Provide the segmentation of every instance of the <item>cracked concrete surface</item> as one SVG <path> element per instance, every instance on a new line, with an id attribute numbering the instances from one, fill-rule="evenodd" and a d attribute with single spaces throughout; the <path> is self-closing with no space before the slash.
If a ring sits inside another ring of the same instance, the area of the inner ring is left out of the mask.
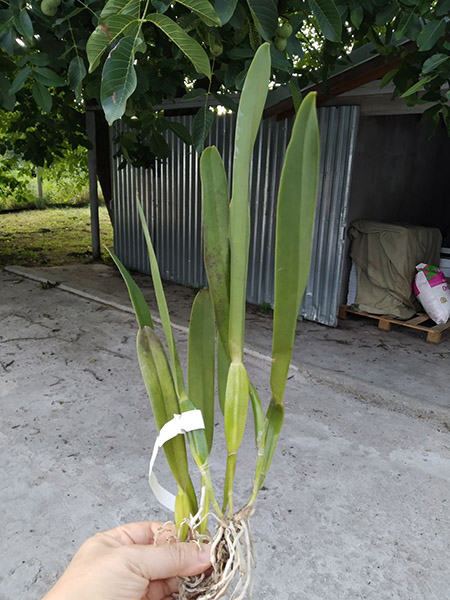
<path id="1" fill-rule="evenodd" d="M 293 369 L 287 386 L 285 423 L 274 463 L 258 502 L 253 521 L 257 562 L 255 597 L 262 599 L 353 600 L 450 600 L 449 534 L 450 472 L 450 395 L 448 391 L 449 340 L 435 347 L 409 332 L 384 333 L 361 321 L 350 321 L 333 330 L 305 322 L 300 324 Z M 5 271 L 0 271 L 0 383 L 2 460 L 0 465 L 1 539 L 0 599 L 42 597 L 84 539 L 95 532 L 126 521 L 152 518 L 166 520 L 170 515 L 152 497 L 146 481 L 148 462 L 156 433 L 135 357 L 135 322 L 132 314 Z M 84 266 L 75 273 L 63 267 L 44 270 L 40 275 L 117 304 L 127 304 L 126 292 L 112 269 L 99 265 Z M 270 347 L 270 317 L 251 308 L 246 346 L 257 352 L 247 356 L 248 369 L 266 401 L 268 396 L 268 363 L 264 356 Z M 169 305 L 180 328 L 175 331 L 183 361 L 185 354 L 187 316 L 193 291 L 170 285 Z M 245 501 L 251 484 L 246 475 L 255 460 L 250 426 L 238 463 L 239 500 Z M 218 432 L 212 467 L 219 485 L 223 474 L 223 440 Z M 158 463 L 158 477 L 173 490 L 162 456 Z"/>

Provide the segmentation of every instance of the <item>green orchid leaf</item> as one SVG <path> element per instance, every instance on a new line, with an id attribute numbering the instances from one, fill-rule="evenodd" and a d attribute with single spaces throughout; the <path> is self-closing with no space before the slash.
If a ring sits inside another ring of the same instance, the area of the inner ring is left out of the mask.
<path id="1" fill-rule="evenodd" d="M 174 414 L 179 414 L 180 410 L 173 380 L 166 354 L 160 339 L 152 329 L 148 327 L 139 329 L 137 337 L 137 350 L 139 363 L 145 386 L 149 396 L 156 424 L 159 431 L 162 426 L 173 418 Z M 163 446 L 169 466 L 176 481 L 189 498 L 191 505 L 197 509 L 196 495 L 190 478 L 184 436 L 180 434 L 167 442 Z"/>
<path id="2" fill-rule="evenodd" d="M 275 283 L 271 380 L 272 397 L 276 403 L 282 404 L 284 391 L 293 347 L 297 320 L 301 302 L 308 278 L 311 250 L 311 244 L 317 192 L 319 156 L 319 137 L 314 93 L 310 93 L 304 99 L 297 113 L 283 166 L 278 195 L 275 249 Z"/>
<path id="3" fill-rule="evenodd" d="M 128 271 L 118 257 L 113 252 L 108 249 L 109 254 L 115 263 L 121 274 L 127 287 L 139 327 L 142 328 L 147 326 L 153 329 L 153 323 L 149 307 L 140 289 L 131 276 Z"/>
<path id="4" fill-rule="evenodd" d="M 260 398 L 254 385 L 249 381 L 249 390 L 250 400 L 252 408 L 253 413 L 254 423 L 255 445 L 258 450 L 258 454 L 259 456 L 259 451 L 262 447 L 263 443 L 263 438 L 265 430 L 265 419 Z"/>
<path id="5" fill-rule="evenodd" d="M 262 467 L 259 480 L 257 484 L 257 489 L 260 489 L 264 481 L 273 458 L 274 453 L 284 419 L 284 406 L 275 402 L 270 402 L 266 417 L 266 426 L 264 435 L 263 450 L 263 458 Z"/>
<path id="6" fill-rule="evenodd" d="M 224 412 L 224 426 L 227 449 L 227 459 L 224 489 L 224 494 L 223 511 L 228 504 L 231 515 L 233 511 L 232 495 L 234 477 L 235 477 L 237 453 L 243 438 L 246 424 L 249 402 L 249 384 L 247 374 L 243 363 L 231 363 L 229 369 L 226 388 Z"/>
<path id="7" fill-rule="evenodd" d="M 226 349 L 219 336 L 217 342 L 217 378 L 218 396 L 219 404 L 222 414 L 224 414 L 225 400 L 227 379 L 230 366 L 230 360 L 228 352 L 228 348 Z"/>
<path id="8" fill-rule="evenodd" d="M 184 379 L 172 329 L 168 308 L 163 288 L 157 260 L 155 252 L 153 247 L 144 212 L 141 203 L 137 199 L 137 204 L 139 216 L 147 247 L 153 284 L 160 317 L 169 351 L 173 371 L 175 375 L 174 380 L 175 388 L 177 395 L 179 401 L 187 400 L 187 396 L 185 388 Z"/>
<path id="9" fill-rule="evenodd" d="M 228 353 L 228 347 L 230 276 L 229 218 L 229 204 L 228 183 L 224 165 L 217 148 L 209 146 L 202 154 L 200 162 L 200 171 L 202 187 L 202 207 L 204 258 L 204 263 L 213 305 L 219 336 L 224 349 Z"/>
<path id="10" fill-rule="evenodd" d="M 200 290 L 196 296 L 192 308 L 189 327 L 188 346 L 188 395 L 195 408 L 201 410 L 205 425 L 206 438 L 209 452 L 211 451 L 214 430 L 215 372 L 215 333 L 214 314 L 209 290 Z"/>
<path id="11" fill-rule="evenodd" d="M 247 73 L 240 101 L 236 122 L 232 188 L 232 197 L 230 206 L 230 298 L 229 335 L 229 351 L 232 362 L 241 362 L 244 344 L 244 331 L 250 224 L 249 205 L 248 201 L 249 193 L 249 178 L 252 153 L 267 95 L 270 76 L 270 45 L 266 42 L 257 51 Z"/>

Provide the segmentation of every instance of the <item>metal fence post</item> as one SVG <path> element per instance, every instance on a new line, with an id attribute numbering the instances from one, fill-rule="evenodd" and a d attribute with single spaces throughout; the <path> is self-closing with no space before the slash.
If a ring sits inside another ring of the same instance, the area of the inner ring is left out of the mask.
<path id="1" fill-rule="evenodd" d="M 86 114 L 86 125 L 88 137 L 91 147 L 88 151 L 89 192 L 91 225 L 92 256 L 95 261 L 101 258 L 100 246 L 100 235 L 98 201 L 97 176 L 96 140 L 95 108 L 87 107 Z"/>

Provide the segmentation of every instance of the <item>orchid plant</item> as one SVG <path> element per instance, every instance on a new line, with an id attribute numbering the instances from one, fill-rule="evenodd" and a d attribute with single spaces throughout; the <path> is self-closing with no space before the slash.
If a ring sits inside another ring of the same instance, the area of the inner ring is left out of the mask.
<path id="1" fill-rule="evenodd" d="M 241 95 L 236 124 L 231 200 L 227 177 L 221 156 L 215 147 L 206 148 L 200 158 L 204 255 L 208 287 L 199 291 L 193 303 L 189 327 L 186 387 L 157 262 L 143 210 L 138 202 L 138 209 L 148 250 L 153 283 L 166 346 L 155 331 L 150 311 L 140 290 L 118 258 L 112 255 L 127 285 L 138 323 L 137 352 L 142 374 L 159 431 L 176 414 L 197 410 L 202 412 L 204 427 L 186 433 L 187 442 L 201 477 L 201 490 L 197 494 L 190 476 L 185 437 L 178 434 L 163 445 L 167 461 L 177 485 L 175 520 L 180 538 L 211 542 L 212 569 L 210 575 L 183 579 L 180 589 L 180 598 L 212 599 L 227 596 L 234 599 L 242 599 L 251 585 L 253 557 L 249 520 L 254 504 L 271 464 L 284 416 L 284 396 L 300 305 L 308 277 L 318 177 L 319 142 L 314 93 L 307 94 L 298 109 L 283 166 L 277 199 L 272 359 L 270 374 L 271 397 L 266 411 L 246 370 L 244 352 L 245 312 L 250 230 L 249 183 L 252 153 L 267 96 L 271 74 L 270 45 L 266 43 L 258 49 L 249 69 Z M 253 412 L 256 452 L 252 492 L 244 507 L 235 511 L 234 490 L 237 459 L 247 421 L 249 405 Z M 224 416 L 224 433 L 227 450 L 224 490 L 220 498 L 215 489 L 209 461 L 213 441 L 216 388 L 219 404 Z M 208 531 L 212 518 L 216 529 Z"/>

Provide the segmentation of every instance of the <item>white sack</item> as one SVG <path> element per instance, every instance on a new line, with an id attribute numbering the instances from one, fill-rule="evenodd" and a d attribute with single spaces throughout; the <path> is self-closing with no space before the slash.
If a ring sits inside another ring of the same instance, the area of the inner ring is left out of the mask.
<path id="1" fill-rule="evenodd" d="M 444 275 L 440 269 L 430 264 L 421 263 L 416 266 L 417 272 L 413 286 L 414 292 L 426 312 L 436 324 L 442 324 L 447 322 L 450 318 L 450 291 Z"/>

